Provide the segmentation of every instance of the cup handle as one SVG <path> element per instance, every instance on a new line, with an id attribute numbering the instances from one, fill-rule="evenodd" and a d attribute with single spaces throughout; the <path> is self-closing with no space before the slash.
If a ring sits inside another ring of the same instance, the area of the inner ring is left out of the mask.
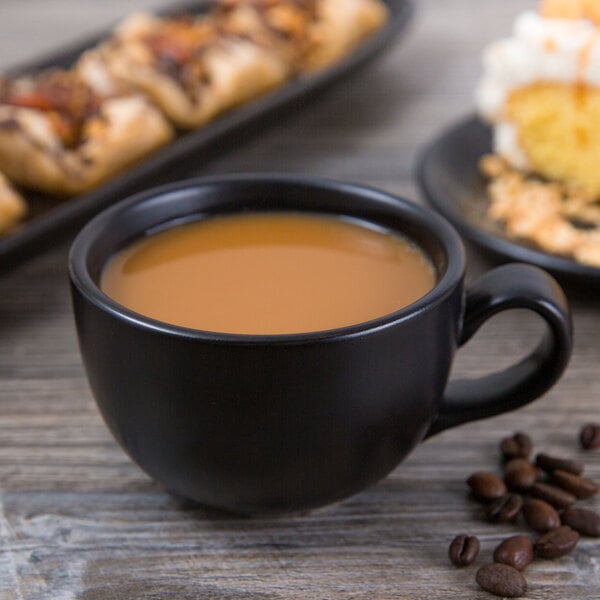
<path id="1" fill-rule="evenodd" d="M 426 435 L 428 437 L 454 426 L 470 421 L 489 417 L 521 407 L 539 397 L 559 379 L 569 361 L 573 341 L 570 311 L 564 294 L 554 279 L 544 271 L 534 266 L 515 263 L 499 267 L 482 276 L 466 292 L 464 316 L 458 342 L 459 347 L 465 344 L 486 320 L 500 311 L 516 308 L 529 309 L 540 315 L 546 321 L 547 329 L 541 341 L 531 354 L 519 362 L 502 371 L 476 379 L 462 379 L 451 381 L 447 386 L 441 409 Z"/>

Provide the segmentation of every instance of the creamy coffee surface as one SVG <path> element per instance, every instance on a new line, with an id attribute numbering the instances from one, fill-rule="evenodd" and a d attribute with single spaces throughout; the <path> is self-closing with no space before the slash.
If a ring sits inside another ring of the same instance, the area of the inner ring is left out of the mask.
<path id="1" fill-rule="evenodd" d="M 428 258 L 414 243 L 398 235 L 340 218 L 293 212 L 256 212 L 214 217 L 174 227 L 141 239 L 113 256 L 104 268 L 100 281 L 102 290 L 119 303 L 139 313 L 166 323 L 213 332 L 247 334 L 276 334 L 312 332 L 356 324 L 389 314 L 410 304 L 430 291 L 435 286 L 435 272 Z"/>

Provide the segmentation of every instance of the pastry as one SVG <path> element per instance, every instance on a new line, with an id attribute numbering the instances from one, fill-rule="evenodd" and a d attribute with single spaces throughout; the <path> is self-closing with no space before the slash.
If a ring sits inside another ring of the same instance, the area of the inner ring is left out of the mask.
<path id="1" fill-rule="evenodd" d="M 0 172 L 0 235 L 1 235 L 14 228 L 17 223 L 24 217 L 27 211 L 25 202 L 18 192 L 12 187 L 4 175 Z"/>
<path id="2" fill-rule="evenodd" d="M 168 142 L 172 136 L 172 129 L 160 112 L 141 95 L 104 96 L 92 90 L 74 71 L 53 70 L 32 76 L 0 80 L 0 168 L 10 180 L 23 186 L 54 194 L 71 195 L 88 190 Z"/>
<path id="3" fill-rule="evenodd" d="M 107 41 L 85 53 L 76 67 L 91 87 L 103 93 L 111 93 L 117 90 L 138 90 L 148 95 L 179 128 L 189 129 L 201 126 L 222 112 L 247 101 L 283 84 L 293 76 L 327 66 L 339 59 L 360 41 L 384 23 L 387 17 L 387 9 L 380 0 L 221 0 L 206 15 L 169 18 L 142 13 L 132 15 L 121 24 Z"/>
<path id="4" fill-rule="evenodd" d="M 340 59 L 361 41 L 384 24 L 388 17 L 387 5 L 378 0 L 221 0 L 214 14 L 218 23 L 224 25 L 226 29 L 248 37 L 269 46 L 292 63 L 294 72 L 306 72 L 326 67 Z"/>
<path id="5" fill-rule="evenodd" d="M 75 195 L 91 189 L 168 142 L 174 137 L 173 125 L 182 129 L 196 128 L 208 122 L 220 113 L 281 85 L 294 76 L 330 65 L 385 22 L 388 12 L 381 0 L 221 0 L 202 16 L 159 17 L 144 13 L 133 14 L 122 22 L 106 40 L 83 54 L 71 70 L 56 69 L 14 78 L 0 78 L 0 168 L 10 180 L 24 187 L 59 195 Z"/>
<path id="6" fill-rule="evenodd" d="M 388 17 L 388 11 L 386 5 L 378 0 L 322 0 L 317 2 L 316 12 L 317 16 L 316 21 L 311 30 L 311 37 L 310 46 L 305 59 L 304 68 L 310 70 L 324 68 L 339 60 L 360 42 L 384 24 Z"/>
<path id="7" fill-rule="evenodd" d="M 131 16 L 120 25 L 110 39 L 96 48 L 84 54 L 77 68 L 84 78 L 96 89 L 106 92 L 124 88 L 141 91 L 160 107 L 168 118 L 180 128 L 196 128 L 206 123 L 223 111 L 248 100 L 284 82 L 291 72 L 287 63 L 273 51 L 246 38 L 221 33 L 210 19 L 185 17 L 170 19 L 140 13 Z"/>

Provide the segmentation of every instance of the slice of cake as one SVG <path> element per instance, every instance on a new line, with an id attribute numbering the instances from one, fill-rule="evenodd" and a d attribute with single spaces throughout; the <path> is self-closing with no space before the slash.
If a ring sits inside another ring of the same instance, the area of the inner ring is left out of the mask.
<path id="1" fill-rule="evenodd" d="M 600 14 L 600 0 L 585 3 L 574 0 L 550 0 L 541 4 L 540 13 L 526 12 L 516 20 L 512 37 L 494 42 L 485 50 L 483 76 L 477 91 L 477 105 L 480 115 L 494 127 L 494 150 L 516 167 L 557 180 L 578 183 L 586 192 L 600 197 L 600 79 L 600 27 L 586 15 Z M 574 11 L 575 5 L 591 5 L 597 12 Z M 561 6 L 565 7 L 564 14 L 558 10 Z M 579 18 L 562 18 L 573 15 Z"/>
<path id="2" fill-rule="evenodd" d="M 600 266 L 600 253 L 579 252 L 580 247 L 598 244 L 600 223 L 596 204 L 600 196 L 600 0 L 545 0 L 540 3 L 539 12 L 525 12 L 516 19 L 511 37 L 493 42 L 484 50 L 483 75 L 477 89 L 476 102 L 479 115 L 493 127 L 493 152 L 500 157 L 510 172 L 535 179 L 520 188 L 518 203 L 515 185 L 494 185 L 496 177 L 490 176 L 491 217 L 504 222 L 508 235 L 531 240 L 545 250 L 573 257 L 581 262 Z M 555 215 L 552 227 L 547 217 L 551 212 Z M 572 210 L 574 206 L 581 206 L 581 216 Z M 513 199 L 504 203 L 509 188 Z M 544 210 L 545 218 L 538 218 Z"/>
<path id="3" fill-rule="evenodd" d="M 542 0 L 540 4 L 540 14 L 545 17 L 550 18 L 575 19 L 588 19 L 600 25 L 600 2 L 597 0 Z"/>

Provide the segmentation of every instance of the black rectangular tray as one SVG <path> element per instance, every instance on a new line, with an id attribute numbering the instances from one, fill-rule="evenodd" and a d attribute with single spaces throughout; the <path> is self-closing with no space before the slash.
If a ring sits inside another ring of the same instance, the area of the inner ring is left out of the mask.
<path id="1" fill-rule="evenodd" d="M 208 124 L 194 131 L 182 133 L 160 150 L 89 192 L 65 200 L 32 192 L 24 192 L 30 209 L 27 219 L 15 230 L 0 238 L 0 275 L 13 267 L 74 232 L 93 216 L 111 204 L 148 186 L 173 181 L 183 176 L 191 158 L 195 167 L 234 143 L 238 145 L 245 138 L 275 122 L 285 113 L 325 88 L 366 63 L 380 52 L 404 29 L 413 12 L 413 0 L 385 0 L 390 12 L 389 21 L 342 60 L 323 71 L 292 80 L 272 92 L 223 114 Z M 30 73 L 51 67 L 68 67 L 75 62 L 82 52 L 95 45 L 109 34 L 105 31 L 46 57 L 10 70 L 9 75 Z M 199 14 L 207 10 L 212 3 L 197 0 L 177 5 L 159 13 L 165 15 L 187 12 Z"/>

